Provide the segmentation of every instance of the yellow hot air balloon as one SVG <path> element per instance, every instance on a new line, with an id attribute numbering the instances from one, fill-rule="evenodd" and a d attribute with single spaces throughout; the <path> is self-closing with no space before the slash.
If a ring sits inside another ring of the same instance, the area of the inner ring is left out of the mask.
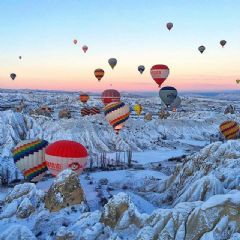
<path id="1" fill-rule="evenodd" d="M 140 115 L 143 109 L 141 105 L 140 104 L 136 104 L 136 106 L 135 104 L 133 108 L 137 115 Z"/>
<path id="2" fill-rule="evenodd" d="M 234 121 L 228 121 L 230 120 L 223 122 L 219 127 L 222 134 L 223 134 L 225 138 L 229 140 L 230 139 L 236 139 L 238 137 L 240 129 L 239 130 L 239 126 L 238 123 Z"/>
<path id="3" fill-rule="evenodd" d="M 240 79 L 237 79 L 236 82 L 238 85 L 240 83 Z"/>

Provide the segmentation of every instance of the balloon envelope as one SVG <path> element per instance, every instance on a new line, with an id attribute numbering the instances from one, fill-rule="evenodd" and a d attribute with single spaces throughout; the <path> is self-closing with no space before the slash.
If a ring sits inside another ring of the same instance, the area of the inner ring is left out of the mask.
<path id="1" fill-rule="evenodd" d="M 108 62 L 112 69 L 116 66 L 117 62 L 117 59 L 115 58 L 110 58 L 108 61 Z"/>
<path id="2" fill-rule="evenodd" d="M 143 109 L 141 105 L 140 104 L 136 104 L 136 106 L 135 104 L 133 108 L 137 115 L 140 115 Z"/>
<path id="3" fill-rule="evenodd" d="M 170 86 L 166 86 L 166 87 L 161 88 L 159 92 L 159 95 L 161 99 L 164 103 L 164 104 L 168 106 L 173 103 L 173 102 L 177 96 L 177 94 L 178 94 L 176 89 L 175 88 Z"/>
<path id="4" fill-rule="evenodd" d="M 128 119 L 130 114 L 130 111 L 129 106 L 122 102 L 112 102 L 105 106 L 104 110 L 105 118 L 114 129 L 118 135 L 119 129 L 120 131 Z"/>
<path id="5" fill-rule="evenodd" d="M 138 71 L 142 74 L 144 72 L 145 68 L 143 65 L 139 65 L 138 67 Z"/>
<path id="6" fill-rule="evenodd" d="M 175 109 L 179 107 L 181 104 L 181 99 L 178 95 L 171 104 L 171 108 L 175 108 Z"/>
<path id="7" fill-rule="evenodd" d="M 10 76 L 13 81 L 16 77 L 16 74 L 15 73 L 11 73 Z"/>
<path id="8" fill-rule="evenodd" d="M 168 66 L 161 64 L 156 65 L 152 66 L 152 67 L 150 71 L 150 73 L 153 79 L 159 86 L 160 87 L 162 83 L 166 80 L 169 74 L 169 70 Z"/>
<path id="9" fill-rule="evenodd" d="M 227 42 L 225 41 L 227 40 L 222 40 L 221 39 L 220 44 L 223 48 Z"/>
<path id="10" fill-rule="evenodd" d="M 240 83 L 240 79 L 237 79 L 236 82 L 238 85 Z"/>
<path id="11" fill-rule="evenodd" d="M 94 72 L 95 77 L 99 80 L 97 81 L 100 81 L 104 75 L 104 73 L 105 73 L 103 69 L 98 68 L 98 70 L 97 68 Z"/>
<path id="12" fill-rule="evenodd" d="M 42 178 L 46 173 L 48 169 L 47 170 L 47 165 L 44 156 L 46 146 L 47 147 L 48 143 L 47 141 L 38 139 L 33 139 L 35 140 L 26 140 L 19 143 L 13 150 L 13 156 L 14 162 L 24 176 L 26 180 L 34 182 L 37 182 L 42 179 Z"/>
<path id="13" fill-rule="evenodd" d="M 102 94 L 101 99 L 104 104 L 105 105 L 106 105 L 112 102 L 120 102 L 120 97 L 121 97 L 119 92 L 117 90 L 113 89 L 106 89 L 108 90 L 104 90 L 104 92 Z"/>
<path id="14" fill-rule="evenodd" d="M 173 25 L 174 24 L 170 22 L 166 24 L 167 27 L 169 31 L 172 29 Z"/>
<path id="15" fill-rule="evenodd" d="M 80 94 L 80 101 L 83 103 L 87 103 L 87 102 L 89 99 L 89 95 L 87 94 L 82 94 L 84 93 Z"/>
<path id="16" fill-rule="evenodd" d="M 220 132 L 223 134 L 226 139 L 233 139 L 237 138 L 237 137 L 239 134 L 239 127 L 238 123 L 234 121 L 229 121 L 229 120 L 224 122 L 220 125 L 219 129 L 220 127 Z"/>
<path id="17" fill-rule="evenodd" d="M 85 54 L 88 49 L 88 46 L 84 45 L 82 48 L 82 49 L 84 52 Z"/>
<path id="18" fill-rule="evenodd" d="M 84 116 L 90 115 L 90 113 L 91 113 L 89 108 L 85 107 L 81 109 L 81 115 Z"/>
<path id="19" fill-rule="evenodd" d="M 92 107 L 91 109 L 90 107 L 90 113 L 91 115 L 100 114 L 100 109 L 96 107 Z"/>
<path id="20" fill-rule="evenodd" d="M 77 40 L 75 39 L 74 38 L 73 42 L 76 46 L 77 43 Z"/>
<path id="21" fill-rule="evenodd" d="M 87 163 L 88 157 L 88 153 L 85 147 L 79 143 L 74 141 L 65 140 L 61 140 L 53 143 L 49 145 L 46 149 L 45 153 L 45 157 L 48 168 L 51 173 L 55 176 L 62 171 L 68 168 L 72 169 L 74 171 L 78 174 L 80 174 L 83 170 Z"/>
<path id="22" fill-rule="evenodd" d="M 197 49 L 200 51 L 201 55 L 205 50 L 206 49 L 205 46 L 201 46 Z"/>

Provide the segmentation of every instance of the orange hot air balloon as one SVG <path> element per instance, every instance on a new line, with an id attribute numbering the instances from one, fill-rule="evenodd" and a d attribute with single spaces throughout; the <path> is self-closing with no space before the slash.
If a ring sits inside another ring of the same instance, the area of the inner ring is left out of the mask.
<path id="1" fill-rule="evenodd" d="M 104 75 L 104 70 L 99 68 L 95 70 L 94 73 L 95 77 L 99 80 L 97 81 L 100 81 Z"/>
<path id="2" fill-rule="evenodd" d="M 87 52 L 88 48 L 88 46 L 84 45 L 82 48 L 82 49 L 84 52 L 85 54 Z"/>
<path id="3" fill-rule="evenodd" d="M 78 41 L 75 39 L 74 38 L 73 43 L 76 45 Z"/>
<path id="4" fill-rule="evenodd" d="M 87 94 L 82 93 L 81 95 L 80 93 L 80 101 L 83 103 L 87 103 L 87 102 L 89 99 L 89 95 Z"/>

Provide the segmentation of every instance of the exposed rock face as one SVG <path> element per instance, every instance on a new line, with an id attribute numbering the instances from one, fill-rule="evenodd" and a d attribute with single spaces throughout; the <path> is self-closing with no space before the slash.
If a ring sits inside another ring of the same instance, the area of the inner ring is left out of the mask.
<path id="1" fill-rule="evenodd" d="M 58 211 L 63 208 L 76 204 L 80 204 L 81 202 L 85 202 L 85 199 L 84 194 L 79 181 L 78 175 L 70 169 L 66 169 L 58 175 L 56 179 L 48 191 L 45 197 L 45 206 L 52 212 Z"/>
<path id="2" fill-rule="evenodd" d="M 145 117 L 144 115 L 144 120 L 151 121 L 152 119 L 152 114 L 150 113 L 146 113 Z"/>
<path id="3" fill-rule="evenodd" d="M 125 228 L 131 224 L 133 224 L 139 227 L 142 226 L 141 217 L 141 216 L 136 209 L 134 205 L 131 201 L 129 196 L 127 194 L 123 193 L 119 193 L 109 200 L 109 201 L 104 207 L 104 209 L 100 221 L 106 225 L 111 227 L 112 228 L 124 229 Z"/>
<path id="4" fill-rule="evenodd" d="M 2 213 L 0 215 L 0 219 L 9 218 L 16 214 L 16 217 L 21 218 L 26 218 L 30 216 L 41 203 L 42 202 L 44 197 L 44 193 L 40 190 L 37 190 L 35 184 L 31 183 L 23 183 L 25 184 L 20 184 L 15 186 L 13 190 L 7 195 L 4 202 L 5 202 Z"/>
<path id="5" fill-rule="evenodd" d="M 18 225 L 12 225 L 4 231 L 5 232 L 0 233 L 0 240 L 37 240 L 37 239 L 34 235 L 26 226 Z"/>
<path id="6" fill-rule="evenodd" d="M 197 201 L 199 202 L 187 202 L 178 204 L 172 209 L 160 209 L 156 210 L 149 216 L 145 222 L 145 226 L 139 231 L 136 239 L 141 240 L 158 239 L 163 240 L 167 239 L 190 240 L 195 240 L 200 239 L 204 240 L 211 239 L 228 239 L 240 231 L 240 220 L 239 216 L 240 210 L 240 191 L 225 195 L 217 195 L 210 198 L 205 202 Z"/>
<path id="7" fill-rule="evenodd" d="M 32 204 L 28 198 L 25 198 L 21 203 L 18 208 L 16 214 L 17 217 L 22 218 L 26 218 L 30 216 L 32 212 L 33 213 L 35 210 L 35 209 Z"/>
<path id="8" fill-rule="evenodd" d="M 161 110 L 158 115 L 159 115 L 159 118 L 162 119 L 167 119 L 170 115 L 168 111 L 162 110 Z"/>
<path id="9" fill-rule="evenodd" d="M 235 107 L 231 105 L 230 105 L 225 109 L 224 114 L 235 114 Z"/>
<path id="10" fill-rule="evenodd" d="M 59 116 L 58 114 L 59 118 L 67 118 L 67 119 L 71 118 L 71 114 L 70 110 L 66 109 L 63 109 L 59 111 Z"/>

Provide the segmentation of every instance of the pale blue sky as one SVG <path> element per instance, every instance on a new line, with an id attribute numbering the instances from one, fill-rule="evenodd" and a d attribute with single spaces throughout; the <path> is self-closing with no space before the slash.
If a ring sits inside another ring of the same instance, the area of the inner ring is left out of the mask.
<path id="1" fill-rule="evenodd" d="M 90 78 L 94 69 L 102 66 L 107 68 L 107 58 L 116 57 L 119 61 L 119 75 L 111 75 L 111 79 L 117 83 L 122 78 L 135 82 L 150 82 L 149 68 L 156 63 L 166 63 L 170 68 L 173 77 L 179 81 L 180 87 L 182 79 L 186 75 L 196 76 L 197 80 L 202 74 L 205 80 L 212 76 L 216 80 L 220 76 L 224 78 L 224 89 L 226 85 L 226 79 L 238 77 L 240 66 L 238 57 L 240 53 L 240 0 L 234 0 L 111 0 L 0 0 L 0 77 L 4 87 L 12 87 L 6 75 L 14 70 L 22 81 L 16 87 L 35 87 L 28 82 L 34 77 L 44 83 L 48 89 L 48 76 L 55 81 L 61 77 L 63 82 L 62 87 L 70 78 L 70 89 L 74 89 L 77 79 L 83 81 L 82 76 L 86 79 Z M 148 69 L 144 79 L 139 80 L 130 70 L 143 63 Z M 86 43 L 89 47 L 89 55 L 84 59 L 79 59 L 82 54 L 80 47 Z M 204 57 L 197 52 L 197 47 L 202 44 L 207 47 Z M 221 39 L 227 39 L 225 53 L 221 52 L 219 45 Z M 174 22 L 174 27 L 171 32 L 167 31 L 165 26 L 168 21 Z M 72 41 L 76 37 L 80 44 L 75 49 L 72 45 Z M 20 65 L 17 57 L 23 55 L 23 61 Z"/>

